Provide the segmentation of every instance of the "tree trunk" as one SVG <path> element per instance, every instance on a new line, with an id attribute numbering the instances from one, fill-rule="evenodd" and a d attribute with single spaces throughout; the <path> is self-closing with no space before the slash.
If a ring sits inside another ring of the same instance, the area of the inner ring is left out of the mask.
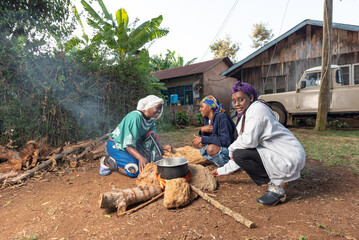
<path id="1" fill-rule="evenodd" d="M 321 83 L 319 97 L 318 106 L 318 110 L 316 122 L 315 130 L 320 131 L 326 131 L 327 116 L 330 105 L 330 93 L 331 77 L 332 73 L 331 68 L 332 43 L 332 8 L 333 4 L 332 0 L 324 0 L 324 10 L 323 33 L 322 55 L 321 78 Z"/>

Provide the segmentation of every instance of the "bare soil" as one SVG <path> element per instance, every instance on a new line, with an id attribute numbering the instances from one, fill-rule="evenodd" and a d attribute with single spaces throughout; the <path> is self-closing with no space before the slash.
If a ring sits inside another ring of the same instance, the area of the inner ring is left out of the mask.
<path id="1" fill-rule="evenodd" d="M 0 239 L 191 239 L 359 239 L 359 177 L 353 174 L 351 169 L 343 167 L 327 167 L 319 162 L 308 159 L 301 179 L 290 183 L 286 186 L 287 201 L 274 207 L 259 206 L 255 199 L 265 193 L 266 188 L 256 186 L 245 172 L 218 177 L 219 187 L 211 196 L 224 205 L 254 222 L 257 227 L 250 229 L 239 223 L 199 197 L 187 207 L 169 210 L 163 206 L 163 198 L 129 215 L 117 217 L 115 213 L 99 208 L 98 202 L 100 193 L 110 191 L 110 182 L 124 189 L 137 186 L 134 179 L 115 173 L 108 176 L 98 175 L 99 165 L 98 161 L 84 162 L 76 169 L 65 167 L 51 171 L 44 171 L 27 180 L 21 185 L 9 187 L 0 190 Z M 209 166 L 210 170 L 214 168 L 213 164 Z"/>

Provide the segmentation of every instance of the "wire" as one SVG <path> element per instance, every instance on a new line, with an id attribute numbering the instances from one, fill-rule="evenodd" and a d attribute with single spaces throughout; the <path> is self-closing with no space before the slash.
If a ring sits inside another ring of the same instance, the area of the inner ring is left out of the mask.
<path id="1" fill-rule="evenodd" d="M 235 8 L 238 3 L 239 0 L 236 0 L 233 5 L 231 9 L 227 15 L 223 23 L 222 24 L 222 25 L 215 36 L 211 43 L 208 47 L 204 54 L 200 60 L 200 62 L 204 59 L 207 54 L 209 50 L 211 45 L 215 42 L 220 35 L 228 21 L 233 12 Z"/>
<path id="2" fill-rule="evenodd" d="M 276 49 L 278 41 L 277 41 L 274 47 L 273 53 L 270 60 L 268 69 L 265 80 L 264 86 L 264 88 L 267 82 L 269 72 L 272 62 Z M 282 29 L 283 25 L 287 10 L 289 2 L 289 0 L 287 0 L 287 2 L 284 14 L 282 20 L 281 26 L 279 31 L 278 36 L 280 36 Z"/>

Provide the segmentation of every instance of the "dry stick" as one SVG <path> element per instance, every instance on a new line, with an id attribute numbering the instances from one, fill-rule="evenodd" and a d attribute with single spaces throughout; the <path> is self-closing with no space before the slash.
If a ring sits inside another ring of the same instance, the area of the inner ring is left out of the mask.
<path id="1" fill-rule="evenodd" d="M 78 150 L 82 148 L 84 148 L 92 144 L 90 143 L 87 144 L 79 147 L 78 147 L 70 149 L 67 150 L 49 157 L 49 159 L 37 166 L 12 179 L 10 179 L 9 183 L 14 184 L 21 182 L 24 179 L 32 175 L 37 171 L 42 169 L 46 167 L 52 163 L 55 163 L 56 165 L 56 160 L 60 159 L 62 157 L 67 154 L 69 154 Z M 107 134 L 103 136 L 100 138 L 96 140 L 100 141 L 103 140 L 107 138 L 109 134 Z"/>
<path id="2" fill-rule="evenodd" d="M 191 187 L 193 191 L 194 191 L 204 199 L 210 203 L 214 206 L 219 209 L 224 213 L 232 217 L 237 221 L 249 228 L 254 228 L 255 226 L 255 224 L 241 215 L 241 214 L 234 212 L 217 201 L 210 197 L 205 193 L 191 184 L 190 185 Z"/>
<path id="3" fill-rule="evenodd" d="M 159 194 L 146 202 L 143 203 L 139 205 L 138 206 L 126 211 L 122 213 L 119 213 L 118 216 L 122 216 L 126 214 L 130 214 L 137 211 L 138 210 L 146 206 L 155 201 L 164 195 L 164 192 L 163 192 Z"/>
<path id="4" fill-rule="evenodd" d="M 20 173 L 12 171 L 11 172 L 2 174 L 0 174 L 0 182 L 1 182 L 7 178 L 14 177 L 18 175 Z"/>

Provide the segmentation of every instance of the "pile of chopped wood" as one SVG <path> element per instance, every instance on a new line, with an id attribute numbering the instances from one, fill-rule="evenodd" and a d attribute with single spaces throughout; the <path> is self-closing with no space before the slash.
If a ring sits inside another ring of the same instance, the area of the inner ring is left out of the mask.
<path id="1" fill-rule="evenodd" d="M 105 145 L 102 141 L 106 139 L 109 135 L 106 135 L 98 139 L 86 141 L 74 144 L 67 144 L 66 146 L 57 148 L 52 148 L 47 145 L 45 139 L 37 142 L 35 141 L 30 141 L 25 145 L 26 146 L 18 151 L 0 146 L 0 182 L 18 183 L 27 177 L 32 175 L 37 171 L 46 167 L 52 164 L 57 164 L 73 168 L 77 166 L 80 160 L 95 160 L 106 154 Z"/>

